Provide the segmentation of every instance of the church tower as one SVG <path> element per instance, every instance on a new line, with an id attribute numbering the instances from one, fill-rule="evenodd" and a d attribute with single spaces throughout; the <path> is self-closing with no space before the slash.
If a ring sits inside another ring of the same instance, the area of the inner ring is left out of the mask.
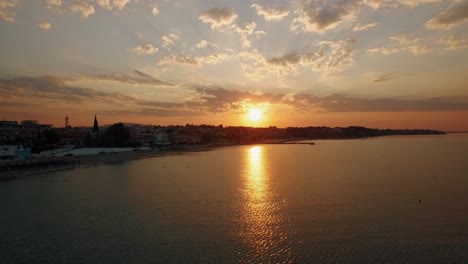
<path id="1" fill-rule="evenodd" d="M 94 133 L 98 133 L 99 132 L 99 128 L 97 118 L 95 114 L 95 116 L 94 123 L 92 132 Z"/>

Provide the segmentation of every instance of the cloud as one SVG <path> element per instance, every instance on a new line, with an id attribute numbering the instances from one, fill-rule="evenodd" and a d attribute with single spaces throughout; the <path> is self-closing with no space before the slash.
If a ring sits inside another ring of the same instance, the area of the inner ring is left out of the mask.
<path id="1" fill-rule="evenodd" d="M 346 25 L 355 20 L 361 10 L 365 7 L 370 7 L 375 10 L 384 7 L 391 7 L 395 8 L 399 6 L 412 7 L 428 3 L 439 2 L 442 0 L 334 0 L 330 1 L 324 0 L 299 0 L 295 12 L 294 11 L 295 17 L 289 28 L 293 31 L 298 32 L 302 31 L 307 32 L 313 32 L 321 34 L 325 33 L 327 31 L 335 29 L 342 25 Z"/>
<path id="2" fill-rule="evenodd" d="M 323 77 L 330 76 L 353 63 L 354 50 L 350 47 L 357 41 L 353 39 L 346 40 L 330 41 L 322 41 L 315 45 L 314 50 L 301 53 L 294 52 L 285 54 L 278 57 L 266 58 L 256 50 L 246 51 L 239 53 L 239 59 L 243 70 L 248 77 L 254 80 L 260 80 L 270 78 L 274 76 L 283 77 L 291 74 L 294 75 L 307 70 L 321 72 Z"/>
<path id="3" fill-rule="evenodd" d="M 229 90 L 222 87 L 211 85 L 207 86 L 193 85 L 178 88 L 190 93 L 192 97 L 176 102 L 159 101 L 127 95 L 117 92 L 106 92 L 70 84 L 69 79 L 52 76 L 42 76 L 38 77 L 20 77 L 9 79 L 0 79 L 0 94 L 9 100 L 5 103 L 13 106 L 24 101 L 25 98 L 34 99 L 35 104 L 40 106 L 54 102 L 66 103 L 70 105 L 97 103 L 109 109 L 105 114 L 110 115 L 121 115 L 125 114 L 169 116 L 180 116 L 199 115 L 209 113 L 221 113 L 239 109 L 246 103 L 264 103 L 290 106 L 298 110 L 329 112 L 373 112 L 380 111 L 387 112 L 410 111 L 451 111 L 468 110 L 468 97 L 437 97 L 422 99 L 378 98 L 372 99 L 351 97 L 341 94 L 333 94 L 328 96 L 320 97 L 305 93 L 262 93 L 251 91 Z M 149 76 L 141 72 L 141 77 Z"/>
<path id="4" fill-rule="evenodd" d="M 10 79 L 0 79 L 0 90 L 5 93 L 10 94 L 16 97 L 35 97 L 43 99 L 51 99 L 76 103 L 81 103 L 90 100 L 104 102 L 115 102 L 115 99 L 120 98 L 127 98 L 123 94 L 115 97 L 116 93 L 106 93 L 86 88 L 71 86 L 67 86 L 67 80 L 58 77 L 50 76 L 42 76 L 40 77 L 21 77 Z"/>
<path id="5" fill-rule="evenodd" d="M 238 34 L 240 38 L 241 46 L 244 48 L 248 48 L 252 45 L 249 39 L 249 36 L 258 32 L 257 36 L 261 36 L 262 31 L 254 32 L 257 25 L 255 22 L 245 23 L 242 27 L 234 23 L 238 16 L 233 9 L 225 8 L 212 8 L 207 11 L 201 16 L 198 18 L 204 23 L 211 24 L 211 29 L 216 29 L 222 31 L 232 31 Z"/>
<path id="6" fill-rule="evenodd" d="M 462 23 L 468 19 L 468 0 L 455 0 L 448 8 L 448 9 L 434 17 L 425 23 L 428 29 L 440 29 L 445 30 L 450 29 Z"/>
<path id="7" fill-rule="evenodd" d="M 112 6 L 111 5 L 110 0 L 96 0 L 96 1 L 100 7 L 110 10 L 112 10 Z"/>
<path id="8" fill-rule="evenodd" d="M 191 115 L 199 114 L 200 110 L 189 107 L 189 103 L 183 102 L 162 102 L 142 99 L 135 96 L 131 96 L 116 92 L 106 92 L 84 87 L 81 87 L 70 84 L 70 78 L 64 78 L 53 76 L 41 76 L 39 77 L 19 77 L 11 79 L 0 79 L 0 94 L 9 95 L 9 104 L 14 104 L 27 98 L 32 98 L 39 105 L 50 104 L 50 101 L 65 103 L 69 105 L 92 103 L 97 103 L 104 106 L 109 110 L 105 113 L 118 115 L 134 113 L 143 114 L 150 114 L 162 116 Z M 197 105 L 197 102 L 192 102 L 191 106 Z M 150 75 L 143 74 L 142 77 Z"/>
<path id="9" fill-rule="evenodd" d="M 256 9 L 256 11 L 259 16 L 263 16 L 265 20 L 270 21 L 279 21 L 286 17 L 289 13 L 290 12 L 286 9 L 281 7 L 276 6 L 274 7 L 265 7 L 258 4 L 252 4 L 251 7 Z"/>
<path id="10" fill-rule="evenodd" d="M 364 0 L 363 3 L 364 4 L 370 7 L 375 10 L 380 8 L 382 6 L 388 4 L 387 1 L 383 0 Z"/>
<path id="11" fill-rule="evenodd" d="M 61 0 L 46 0 L 48 8 L 49 7 L 58 7 L 62 5 L 63 3 L 63 1 Z"/>
<path id="12" fill-rule="evenodd" d="M 113 0 L 113 7 L 119 9 L 119 10 L 123 10 L 126 5 L 131 1 L 129 0 Z"/>
<path id="13" fill-rule="evenodd" d="M 166 36 L 166 35 L 161 38 L 163 42 L 162 45 L 163 47 L 167 47 L 175 45 L 175 41 L 180 38 L 179 37 L 178 35 L 174 34 L 170 33 L 172 34 Z"/>
<path id="14" fill-rule="evenodd" d="M 152 14 L 155 16 L 159 14 L 159 10 L 155 4 L 152 8 Z"/>
<path id="15" fill-rule="evenodd" d="M 233 9 L 227 8 L 211 8 L 203 13 L 199 18 L 203 23 L 210 24 L 211 28 L 213 29 L 217 29 L 228 26 L 234 23 L 238 16 L 234 11 Z"/>
<path id="16" fill-rule="evenodd" d="M 75 78 L 69 78 L 66 80 L 73 81 L 87 80 L 104 81 L 114 81 L 119 82 L 136 85 L 141 85 L 164 86 L 173 86 L 173 84 L 157 79 L 151 76 L 140 71 L 134 70 L 132 74 L 124 74 L 116 73 L 108 74 L 86 75 L 80 75 Z"/>
<path id="17" fill-rule="evenodd" d="M 389 39 L 396 42 L 401 45 L 410 44 L 414 44 L 418 42 L 419 42 L 420 39 L 408 36 L 403 34 L 398 34 L 400 35 L 390 36 Z"/>
<path id="18" fill-rule="evenodd" d="M 424 4 L 440 2 L 442 0 L 362 0 L 362 4 L 366 5 L 374 9 L 375 10 L 384 7 L 397 8 L 398 6 L 411 7 L 411 8 Z"/>
<path id="19" fill-rule="evenodd" d="M 382 74 L 372 81 L 373 83 L 377 83 L 389 81 L 394 79 L 394 77 L 392 75 L 388 74 Z"/>
<path id="20" fill-rule="evenodd" d="M 295 94 L 275 93 L 258 93 L 247 91 L 242 91 L 228 90 L 221 87 L 198 87 L 195 88 L 202 100 L 198 107 L 206 107 L 209 111 L 214 112 L 227 111 L 238 108 L 245 102 L 253 102 L 258 103 L 262 102 L 274 104 L 282 104 L 291 106 L 299 110 L 329 112 L 380 112 L 421 111 L 449 111 L 468 110 L 468 97 L 437 97 L 422 99 L 377 98 L 373 99 L 351 97 L 341 94 L 333 94 L 328 96 L 320 97 L 304 93 Z"/>
<path id="21" fill-rule="evenodd" d="M 409 51 L 413 54 L 415 55 L 419 55 L 428 54 L 431 50 L 431 48 L 430 47 L 426 45 L 421 45 L 417 44 L 409 47 Z"/>
<path id="22" fill-rule="evenodd" d="M 191 88 L 196 91 L 199 103 L 194 106 L 203 109 L 208 112 L 215 113 L 237 110 L 241 108 L 244 103 L 248 102 L 263 103 L 261 102 L 276 103 L 280 103 L 283 96 L 282 94 L 261 93 L 248 91 L 229 90 L 215 85 L 203 86 L 198 86 L 196 85 Z"/>
<path id="23" fill-rule="evenodd" d="M 227 60 L 231 58 L 231 55 L 230 55 L 226 53 L 215 53 L 205 56 L 194 57 L 190 56 L 182 56 L 170 55 L 163 58 L 156 64 L 159 65 L 173 64 L 175 63 L 190 66 L 196 66 L 210 64 L 218 64 Z"/>
<path id="24" fill-rule="evenodd" d="M 444 45 L 446 50 L 454 50 L 459 49 L 468 48 L 468 41 L 466 37 L 457 36 L 449 35 L 438 40 L 438 43 Z"/>
<path id="25" fill-rule="evenodd" d="M 273 58 L 268 60 L 268 63 L 285 67 L 289 65 L 297 64 L 300 62 L 301 58 L 301 56 L 295 53 L 290 53 L 292 54 L 286 54 L 280 57 Z"/>
<path id="26" fill-rule="evenodd" d="M 267 33 L 265 31 L 261 30 L 257 31 L 255 31 L 254 33 L 257 37 L 258 38 L 262 37 L 260 36 L 265 36 Z"/>
<path id="27" fill-rule="evenodd" d="M 51 28 L 51 24 L 47 22 L 45 22 L 37 24 L 38 27 L 43 30 L 50 30 Z"/>
<path id="28" fill-rule="evenodd" d="M 300 3 L 296 11 L 297 16 L 293 21 L 291 28 L 294 31 L 303 31 L 321 33 L 335 28 L 342 23 L 352 21 L 358 12 L 361 1 L 355 0 L 325 1 L 326 0 L 307 0 Z"/>
<path id="29" fill-rule="evenodd" d="M 80 12 L 82 17 L 85 18 L 95 13 L 95 11 L 94 7 L 86 2 L 85 2 L 81 1 L 83 2 L 78 2 L 74 4 L 71 6 L 71 10 L 74 12 Z"/>
<path id="30" fill-rule="evenodd" d="M 398 0 L 397 2 L 401 5 L 412 7 L 414 7 L 422 4 L 433 3 L 439 2 L 442 0 Z"/>
<path id="31" fill-rule="evenodd" d="M 162 58 L 157 64 L 158 65 L 162 65 L 176 63 L 190 65 L 194 66 L 199 64 L 197 63 L 199 63 L 197 59 L 193 57 L 189 56 L 182 56 L 170 55 Z"/>
<path id="32" fill-rule="evenodd" d="M 217 45 L 206 40 L 201 40 L 196 44 L 197 48 L 204 48 L 209 47 L 216 48 L 217 46 Z"/>
<path id="33" fill-rule="evenodd" d="M 158 48 L 150 44 L 145 44 L 147 45 L 142 45 L 135 47 L 137 48 L 132 49 L 132 53 L 133 52 L 139 55 L 150 54 L 148 55 L 155 54 L 158 50 Z"/>
<path id="34" fill-rule="evenodd" d="M 120 11 L 124 9 L 127 4 L 131 2 L 131 0 L 96 0 L 99 6 L 105 9 L 110 10 L 115 9 L 113 8 L 120 10 Z"/>
<path id="35" fill-rule="evenodd" d="M 18 0 L 0 0 L 0 19 L 1 19 L 7 22 L 14 22 L 16 13 L 11 9 L 14 9 L 16 7 L 17 1 Z"/>
<path id="36" fill-rule="evenodd" d="M 318 52 L 312 53 L 312 59 L 314 59 L 307 63 L 313 63 L 313 66 L 318 69 L 324 69 L 327 71 L 331 71 L 333 72 L 352 64 L 354 60 L 353 59 L 354 51 L 351 47 L 356 43 L 356 39 L 345 39 L 347 40 L 331 41 L 324 41 L 320 42 L 321 48 Z M 320 59 L 315 59 L 317 58 L 316 54 L 324 54 L 324 56 L 318 57 Z M 308 56 L 305 57 L 308 58 Z"/>
<path id="37" fill-rule="evenodd" d="M 354 32 L 363 31 L 365 31 L 370 28 L 374 27 L 379 24 L 377 23 L 370 23 L 364 24 L 358 23 L 358 25 L 357 23 L 353 29 Z"/>
<path id="38" fill-rule="evenodd" d="M 257 25 L 255 22 L 250 22 L 241 27 L 234 25 L 232 27 L 235 31 L 236 32 L 239 34 L 242 47 L 245 48 L 249 48 L 251 45 L 251 43 L 247 36 L 249 36 L 253 34 L 255 29 Z"/>
<path id="39" fill-rule="evenodd" d="M 389 112 L 412 111 L 445 111 L 468 110 L 468 104 L 467 97 L 437 97 L 425 99 L 409 99 L 387 98 L 368 99 L 366 98 L 357 98 L 349 97 L 345 95 L 336 94 L 327 97 L 317 98 L 312 98 L 319 101 L 318 105 L 325 111 L 332 112 Z"/>
<path id="40" fill-rule="evenodd" d="M 211 55 L 197 57 L 197 61 L 201 64 L 218 64 L 223 62 L 231 58 L 231 55 L 230 55 L 226 53 L 216 53 L 212 54 L 209 54 Z"/>
<path id="41" fill-rule="evenodd" d="M 238 55 L 241 67 L 245 75 L 252 80 L 257 81 L 274 78 L 275 77 L 282 77 L 286 75 L 290 72 L 290 67 L 281 67 L 275 64 L 267 62 L 269 61 L 264 56 L 255 49 L 254 50 L 244 51 L 240 52 Z"/>
<path id="42" fill-rule="evenodd" d="M 369 49 L 367 52 L 373 54 L 380 53 L 386 55 L 394 54 L 402 52 L 408 52 L 414 55 L 420 55 L 429 53 L 432 49 L 428 46 L 419 43 L 421 39 L 401 34 L 393 36 L 388 38 L 394 43 L 387 47 L 382 47 Z"/>

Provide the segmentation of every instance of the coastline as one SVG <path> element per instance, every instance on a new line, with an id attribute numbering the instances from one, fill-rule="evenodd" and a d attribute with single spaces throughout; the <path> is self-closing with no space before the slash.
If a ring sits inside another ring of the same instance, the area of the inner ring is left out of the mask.
<path id="1" fill-rule="evenodd" d="M 208 148 L 205 146 L 197 148 L 176 150 L 146 150 L 112 153 L 94 155 L 69 157 L 65 159 L 67 162 L 62 165 L 54 165 L 42 167 L 36 167 L 12 170 L 8 171 L 2 171 L 0 175 L 0 182 L 16 179 L 28 176 L 39 175 L 57 171 L 72 169 L 80 167 L 96 166 L 97 165 L 129 161 L 144 158 L 159 157 L 183 153 L 186 153 L 200 151 L 205 151 L 213 149 L 213 147 Z"/>
<path id="2" fill-rule="evenodd" d="M 165 150 L 143 150 L 123 152 L 119 152 L 91 155 L 76 156 L 72 157 L 50 158 L 49 161 L 59 161 L 60 165 L 32 166 L 27 166 L 23 168 L 10 170 L 4 170 L 0 171 L 0 182 L 17 179 L 24 177 L 36 175 L 41 175 L 57 171 L 66 170 L 82 167 L 93 166 L 112 163 L 121 162 L 145 158 L 158 157 L 194 152 L 206 151 L 226 147 L 246 145 L 265 144 L 272 144 L 315 145 L 315 142 L 300 142 L 307 140 L 321 141 L 322 140 L 339 140 L 337 139 L 315 139 L 298 138 L 294 139 L 270 140 L 258 142 L 235 142 L 220 144 L 212 144 L 186 148 Z M 339 138 L 342 140 L 354 139 L 356 138 Z M 32 163 L 36 160 L 28 160 Z M 389 135 L 384 136 L 378 136 L 381 137 L 388 137 Z M 368 138 L 376 138 L 374 137 L 365 137 Z"/>

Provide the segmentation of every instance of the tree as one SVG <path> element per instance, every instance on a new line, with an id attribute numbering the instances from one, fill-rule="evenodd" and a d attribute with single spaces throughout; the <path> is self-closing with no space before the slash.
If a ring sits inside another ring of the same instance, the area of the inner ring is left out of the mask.
<path id="1" fill-rule="evenodd" d="M 46 145 L 47 144 L 56 144 L 58 143 L 60 139 L 57 133 L 54 129 L 48 129 L 43 132 Z"/>
<path id="2" fill-rule="evenodd" d="M 130 139 L 130 133 L 123 123 L 116 123 L 111 126 L 106 132 L 106 136 L 110 136 L 113 140 L 113 144 L 119 146 L 127 145 Z"/>

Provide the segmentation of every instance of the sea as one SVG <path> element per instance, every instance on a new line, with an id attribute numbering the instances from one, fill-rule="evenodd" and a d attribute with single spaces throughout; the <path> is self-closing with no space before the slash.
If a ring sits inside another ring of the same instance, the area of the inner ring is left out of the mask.
<path id="1" fill-rule="evenodd" d="M 468 263 L 468 133 L 424 136 L 395 136 L 350 140 L 315 140 L 315 144 L 243 145 L 100 165 L 89 166 L 0 182 L 0 263 L 197 263 Z"/>

